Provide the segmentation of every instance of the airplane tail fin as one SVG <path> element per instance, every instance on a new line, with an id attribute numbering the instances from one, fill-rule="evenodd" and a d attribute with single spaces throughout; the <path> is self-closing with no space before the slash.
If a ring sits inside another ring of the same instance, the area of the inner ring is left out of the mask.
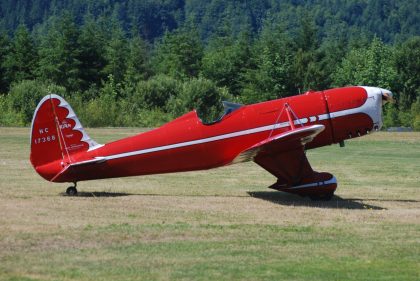
<path id="1" fill-rule="evenodd" d="M 73 162 L 73 158 L 76 154 L 84 152 L 99 146 L 96 142 L 89 137 L 85 131 L 70 105 L 61 97 L 55 94 L 51 94 L 44 97 L 39 103 L 36 109 L 32 120 L 30 140 L 31 144 L 30 161 L 38 173 L 47 180 L 53 180 L 55 176 Z"/>

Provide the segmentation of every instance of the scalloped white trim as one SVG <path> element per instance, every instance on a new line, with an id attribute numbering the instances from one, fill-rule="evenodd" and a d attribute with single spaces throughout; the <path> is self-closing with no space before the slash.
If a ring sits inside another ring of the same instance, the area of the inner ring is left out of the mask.
<path id="1" fill-rule="evenodd" d="M 68 119 L 72 119 L 75 123 L 73 130 L 79 131 L 82 135 L 81 141 L 86 143 L 90 146 L 89 147 L 88 151 L 90 151 L 98 148 L 103 146 L 102 144 L 98 144 L 97 142 L 90 138 L 88 134 L 85 131 L 74 111 L 68 102 L 64 100 L 61 96 L 54 94 L 50 94 L 46 96 L 38 103 L 38 104 L 33 116 L 31 127 L 30 142 L 31 144 L 32 142 L 32 132 L 35 120 L 39 110 L 43 103 L 49 100 L 54 98 L 59 100 L 60 102 L 59 106 L 63 108 L 67 109 L 68 113 L 66 117 Z"/>
<path id="2" fill-rule="evenodd" d="M 339 117 L 358 113 L 362 113 L 366 114 L 371 118 L 374 125 L 378 130 L 382 127 L 383 123 L 382 118 L 382 95 L 386 94 L 392 97 L 392 92 L 383 88 L 366 86 L 357 86 L 363 88 L 366 92 L 368 97 L 365 102 L 362 106 L 355 108 L 347 109 L 335 112 L 328 114 L 323 114 L 318 116 L 319 120 L 333 119 Z"/>

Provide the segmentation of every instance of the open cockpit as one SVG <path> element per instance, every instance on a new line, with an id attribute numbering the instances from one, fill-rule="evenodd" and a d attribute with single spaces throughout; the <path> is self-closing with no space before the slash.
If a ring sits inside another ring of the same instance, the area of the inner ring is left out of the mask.
<path id="1" fill-rule="evenodd" d="M 243 104 L 236 103 L 227 101 L 222 101 L 223 109 L 223 111 L 221 115 L 212 121 L 204 121 L 207 119 L 202 116 L 201 117 L 200 112 L 197 112 L 197 114 L 203 125 L 212 125 L 221 122 L 224 118 L 230 114 L 243 106 Z"/>

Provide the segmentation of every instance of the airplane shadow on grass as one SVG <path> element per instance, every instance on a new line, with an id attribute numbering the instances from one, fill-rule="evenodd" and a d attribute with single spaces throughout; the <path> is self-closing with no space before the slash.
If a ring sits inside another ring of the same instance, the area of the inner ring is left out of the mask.
<path id="1" fill-rule="evenodd" d="M 160 197 L 233 197 L 240 197 L 249 198 L 249 196 L 245 195 L 217 195 L 207 194 L 209 195 L 203 194 L 168 194 L 160 193 L 162 194 L 156 193 L 134 193 L 114 192 L 78 192 L 76 196 L 74 197 L 89 197 L 87 198 L 102 197 L 104 198 L 109 197 L 114 197 L 133 196 L 137 196 Z M 59 194 L 62 196 L 69 196 L 64 192 Z"/>
<path id="2" fill-rule="evenodd" d="M 313 201 L 308 198 L 299 197 L 299 196 L 282 192 L 274 191 L 248 191 L 248 195 L 254 198 L 265 200 L 269 202 L 285 206 L 301 206 L 322 208 L 341 209 L 355 209 L 378 210 L 387 209 L 378 206 L 362 203 L 366 200 L 371 201 L 383 201 L 381 200 L 376 200 L 357 198 L 342 198 L 339 196 L 334 195 L 330 201 Z M 77 197 L 95 198 L 96 197 L 105 198 L 131 196 L 159 196 L 182 197 L 240 197 L 249 198 L 245 195 L 194 195 L 184 194 L 180 195 L 162 194 L 142 194 L 118 192 L 78 192 Z M 66 193 L 61 193 L 62 196 L 67 196 Z"/>
<path id="3" fill-rule="evenodd" d="M 139 195 L 137 194 L 128 193 L 114 192 L 78 192 L 76 196 L 74 197 L 89 197 L 93 198 L 96 197 L 121 197 L 126 196 Z M 61 196 L 69 196 L 65 193 L 60 193 Z"/>
<path id="4" fill-rule="evenodd" d="M 296 195 L 275 191 L 260 191 L 256 192 L 247 192 L 252 197 L 265 200 L 273 203 L 285 206 L 294 206 L 315 207 L 320 208 L 343 209 L 356 209 L 377 210 L 381 210 L 386 209 L 381 207 L 363 203 L 363 199 L 345 199 L 335 195 L 333 197 L 330 201 L 313 201 L 307 197 L 303 198 Z"/>

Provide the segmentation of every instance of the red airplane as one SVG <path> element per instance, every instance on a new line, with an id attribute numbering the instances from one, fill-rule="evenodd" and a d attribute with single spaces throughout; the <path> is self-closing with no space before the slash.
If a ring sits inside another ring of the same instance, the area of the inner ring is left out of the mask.
<path id="1" fill-rule="evenodd" d="M 45 96 L 38 105 L 33 116 L 31 132 L 31 151 L 30 160 L 37 173 L 47 180 L 53 182 L 72 182 L 75 186 L 70 186 L 66 191 L 68 195 L 77 195 L 76 183 L 80 181 L 108 178 L 144 175 L 209 169 L 252 160 L 275 176 L 278 180 L 269 188 L 322 200 L 330 200 L 337 186 L 336 178 L 328 173 L 319 173 L 312 169 L 305 154 L 305 150 L 337 143 L 344 146 L 344 140 L 364 135 L 380 129 L 382 125 L 382 105 L 388 101 L 392 101 L 392 94 L 389 90 L 373 87 L 364 87 L 358 86 L 318 91 L 310 91 L 300 95 L 250 105 L 246 105 L 224 102 L 225 112 L 219 119 L 211 123 L 203 123 L 194 110 L 158 128 L 130 137 L 102 145 L 91 139 L 85 131 L 70 105 L 60 96 L 53 94 Z"/>

